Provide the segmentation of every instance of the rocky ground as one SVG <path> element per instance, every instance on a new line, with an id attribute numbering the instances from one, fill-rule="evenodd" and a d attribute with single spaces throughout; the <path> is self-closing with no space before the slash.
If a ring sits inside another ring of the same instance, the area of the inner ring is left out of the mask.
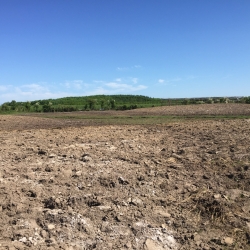
<path id="1" fill-rule="evenodd" d="M 160 249 L 250 249 L 250 119 L 204 121 L 202 120 L 156 125 L 138 126 L 68 126 L 68 121 L 25 116 L 0 116 L 0 249 L 142 249 L 147 250 Z"/>

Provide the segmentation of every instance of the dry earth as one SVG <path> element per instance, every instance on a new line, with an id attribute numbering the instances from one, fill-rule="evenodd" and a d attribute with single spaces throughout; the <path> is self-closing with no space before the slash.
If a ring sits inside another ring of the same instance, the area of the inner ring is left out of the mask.
<path id="1" fill-rule="evenodd" d="M 138 126 L 81 126 L 67 121 L 25 116 L 0 116 L 0 249 L 142 249 L 147 250 L 160 249 L 250 249 L 250 119 L 205 121 L 201 120 L 158 125 Z M 165 114 L 164 107 L 153 112 Z"/>

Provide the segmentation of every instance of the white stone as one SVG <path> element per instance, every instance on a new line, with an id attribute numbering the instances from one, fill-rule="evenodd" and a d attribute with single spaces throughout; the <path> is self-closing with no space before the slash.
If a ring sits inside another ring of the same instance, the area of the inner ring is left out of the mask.
<path id="1" fill-rule="evenodd" d="M 50 230 L 54 229 L 55 227 L 55 225 L 53 224 L 48 224 L 47 228 Z"/>

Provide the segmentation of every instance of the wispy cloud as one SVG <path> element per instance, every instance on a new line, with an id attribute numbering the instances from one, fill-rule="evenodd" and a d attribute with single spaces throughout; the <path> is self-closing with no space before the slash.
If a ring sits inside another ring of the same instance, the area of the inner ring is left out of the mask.
<path id="1" fill-rule="evenodd" d="M 72 81 L 64 81 L 66 82 L 61 85 L 63 85 L 68 89 L 74 89 L 79 90 L 83 88 L 83 87 L 87 87 L 86 86 L 85 82 L 84 84 L 82 80 L 74 80 Z"/>
<path id="2" fill-rule="evenodd" d="M 6 87 L 4 92 L 0 93 L 0 97 L 1 103 L 8 102 L 13 100 L 20 101 L 25 101 L 42 99 L 57 98 L 64 96 L 67 96 L 67 92 L 61 91 L 60 90 L 52 91 L 47 84 L 48 83 L 40 82 L 39 83 L 35 83 L 23 85 L 17 87 L 12 85 L 8 85 L 7 90 Z"/>
<path id="3" fill-rule="evenodd" d="M 125 71 L 129 70 L 129 67 L 117 67 L 116 69 L 119 71 Z"/>
<path id="4" fill-rule="evenodd" d="M 71 96 L 85 96 L 99 94 L 132 94 L 137 91 L 143 90 L 147 88 L 147 86 L 142 84 L 138 84 L 139 79 L 135 77 L 129 77 L 125 78 L 117 78 L 112 81 L 98 80 L 94 80 L 90 83 L 86 83 L 82 80 L 67 80 L 62 83 L 52 83 L 42 82 L 20 85 L 22 86 L 4 85 L 0 85 L 0 103 L 8 102 L 13 100 L 20 101 L 27 101 L 47 99 L 54 98 L 66 97 Z"/>
<path id="5" fill-rule="evenodd" d="M 138 78 L 132 78 L 132 82 L 135 84 L 139 83 L 138 82 Z"/>
<path id="6" fill-rule="evenodd" d="M 135 69 L 140 69 L 143 67 L 140 65 L 133 65 L 135 66 L 125 67 L 117 67 L 116 70 L 121 71 L 127 71 Z"/>
<path id="7" fill-rule="evenodd" d="M 130 92 L 130 91 L 132 92 L 148 88 L 144 85 L 140 85 L 134 86 L 135 85 L 124 84 L 113 82 L 109 82 L 104 85 L 110 88 L 118 90 L 120 92 Z"/>
<path id="8" fill-rule="evenodd" d="M 0 91 L 3 92 L 8 90 L 8 87 L 10 87 L 10 85 L 8 86 L 0 85 Z"/>
<path id="9" fill-rule="evenodd" d="M 178 77 L 170 79 L 165 79 L 167 80 L 160 78 L 159 80 L 158 78 L 157 84 L 162 85 L 172 85 L 176 83 L 177 82 L 182 81 L 182 78 Z"/>
<path id="10" fill-rule="evenodd" d="M 134 65 L 134 68 L 142 68 L 142 66 L 140 65 Z"/>

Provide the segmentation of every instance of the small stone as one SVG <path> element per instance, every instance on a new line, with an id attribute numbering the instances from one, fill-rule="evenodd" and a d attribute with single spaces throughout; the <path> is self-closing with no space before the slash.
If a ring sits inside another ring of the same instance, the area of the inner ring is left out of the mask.
<path id="1" fill-rule="evenodd" d="M 67 177 L 71 177 L 72 174 L 72 170 L 70 169 L 64 169 L 61 171 L 64 176 Z"/>
<path id="2" fill-rule="evenodd" d="M 19 239 L 19 241 L 24 243 L 27 242 L 27 238 L 26 237 L 22 237 L 24 238 Z"/>
<path id="3" fill-rule="evenodd" d="M 44 230 L 41 231 L 41 236 L 44 238 L 48 237 L 47 236 L 47 232 Z"/>
<path id="4" fill-rule="evenodd" d="M 102 211 L 106 211 L 106 212 L 111 210 L 113 209 L 109 206 L 98 206 L 98 208 Z"/>
<path id="5" fill-rule="evenodd" d="M 151 239 L 147 239 L 145 242 L 144 246 L 144 250 L 163 250 L 163 248 L 156 243 Z"/>
<path id="6" fill-rule="evenodd" d="M 142 200 L 136 197 L 134 198 L 132 198 L 131 203 L 134 205 L 139 206 L 137 205 L 142 205 L 143 204 Z"/>
<path id="7" fill-rule="evenodd" d="M 60 203 L 60 199 L 58 198 L 56 198 L 55 201 L 58 205 Z"/>
<path id="8" fill-rule="evenodd" d="M 250 232 L 250 222 L 246 222 L 246 224 Z"/>
<path id="9" fill-rule="evenodd" d="M 221 195 L 220 194 L 216 194 L 215 193 L 214 198 L 217 199 L 221 198 Z"/>
<path id="10" fill-rule="evenodd" d="M 194 237 L 194 241 L 197 241 L 195 242 L 200 241 L 201 237 L 199 234 L 195 234 Z"/>
<path id="11" fill-rule="evenodd" d="M 49 158 L 53 158 L 57 156 L 55 154 L 51 154 L 50 153 Z"/>
<path id="12" fill-rule="evenodd" d="M 127 242 L 125 245 L 126 248 L 132 248 L 132 246 L 131 242 Z"/>
<path id="13" fill-rule="evenodd" d="M 225 244 L 230 245 L 234 244 L 233 243 L 233 238 L 229 237 L 226 237 L 224 240 Z"/>
<path id="14" fill-rule="evenodd" d="M 173 157 L 171 157 L 167 159 L 167 162 L 172 163 L 176 163 L 176 159 Z"/>
<path id="15" fill-rule="evenodd" d="M 81 176 L 82 175 L 82 171 L 78 171 L 74 174 L 77 176 Z"/>
<path id="16" fill-rule="evenodd" d="M 129 182 L 122 177 L 120 177 L 119 176 L 118 181 L 120 184 L 125 185 L 129 184 Z"/>
<path id="17" fill-rule="evenodd" d="M 92 159 L 88 154 L 84 154 L 81 159 L 83 162 L 87 162 L 92 161 Z"/>
<path id="18" fill-rule="evenodd" d="M 48 224 L 47 228 L 50 230 L 53 230 L 55 227 L 55 225 L 53 224 Z"/>
<path id="19" fill-rule="evenodd" d="M 156 209 L 154 211 L 155 213 L 164 217 L 170 218 L 171 216 L 171 214 L 167 212 L 167 211 L 160 207 L 156 207 Z"/>

